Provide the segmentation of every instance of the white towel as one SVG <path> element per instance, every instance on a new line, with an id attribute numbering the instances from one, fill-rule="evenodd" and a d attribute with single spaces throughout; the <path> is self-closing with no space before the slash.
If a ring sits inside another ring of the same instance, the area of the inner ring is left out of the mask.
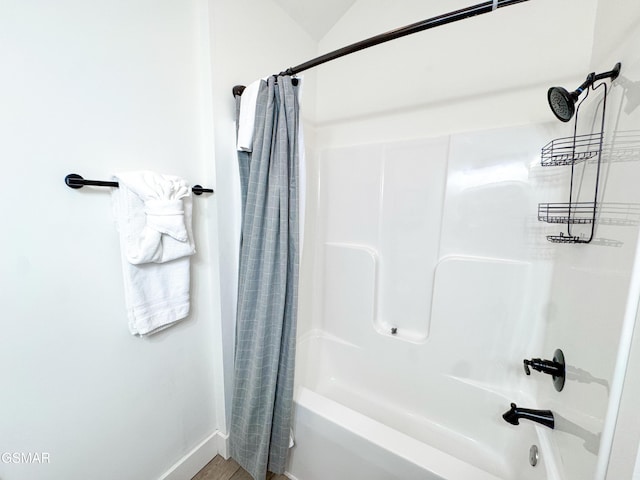
<path id="1" fill-rule="evenodd" d="M 251 152 L 254 133 L 256 108 L 257 104 L 257 98 L 260 85 L 264 80 L 260 79 L 255 81 L 246 87 L 241 96 L 239 118 L 238 123 L 237 146 L 237 151 L 242 151 Z"/>
<path id="2" fill-rule="evenodd" d="M 120 187 L 112 190 L 115 219 L 120 236 L 121 251 L 126 303 L 131 333 L 135 335 L 149 335 L 164 329 L 187 316 L 190 305 L 190 255 L 195 253 L 191 223 L 192 207 L 191 191 L 183 178 L 146 171 L 121 173 L 114 176 Z"/>

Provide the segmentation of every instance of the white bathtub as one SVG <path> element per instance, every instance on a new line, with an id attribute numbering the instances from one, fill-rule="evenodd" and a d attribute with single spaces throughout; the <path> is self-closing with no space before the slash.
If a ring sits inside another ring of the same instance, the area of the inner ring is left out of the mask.
<path id="1" fill-rule="evenodd" d="M 422 411 L 410 408 L 412 392 L 406 392 L 407 402 L 391 403 L 383 388 L 373 392 L 366 383 L 378 374 L 379 386 L 384 383 L 387 372 L 379 370 L 380 364 L 367 359 L 369 375 L 362 370 L 364 349 L 318 331 L 299 342 L 300 353 L 299 377 L 295 398 L 294 433 L 295 445 L 292 449 L 287 473 L 293 479 L 304 480 L 450 480 L 558 480 L 563 477 L 558 473 L 548 430 L 525 421 L 515 428 L 502 420 L 501 414 L 508 409 L 510 399 L 498 392 L 449 376 L 431 376 L 430 381 L 437 391 Z M 529 447 L 535 443 L 541 454 L 536 468 L 529 465 Z M 304 364 L 322 357 L 322 366 Z M 448 398 L 448 406 L 444 410 L 436 404 Z"/>
<path id="2" fill-rule="evenodd" d="M 307 198 L 318 198 L 312 231 L 307 232 L 301 279 L 294 429 L 295 442 L 288 472 L 299 480 L 497 480 L 563 480 L 554 460 L 551 431 L 525 420 L 513 427 L 501 418 L 512 402 L 523 408 L 549 408 L 535 403 L 537 385 L 550 386 L 535 376 L 525 377 L 521 359 L 545 355 L 540 346 L 545 334 L 545 304 L 537 285 L 547 285 L 548 269 L 529 255 L 530 232 L 523 220 L 535 205 L 527 178 L 532 149 L 522 146 L 539 144 L 536 134 L 514 135 L 513 149 L 495 156 L 493 140 L 465 136 L 323 150 L 317 162 L 318 188 Z M 536 467 L 529 465 L 529 449 L 536 444 L 541 453 Z M 494 138 L 504 140 L 504 132 Z"/>
<path id="3" fill-rule="evenodd" d="M 525 420 L 515 427 L 501 419 L 512 401 L 525 408 L 545 408 L 535 404 L 535 377 L 524 376 L 521 359 L 529 355 L 527 344 L 533 343 L 528 314 L 522 306 L 530 268 L 528 263 L 469 257 L 446 257 L 436 268 L 431 312 L 418 335 L 418 323 L 406 323 L 402 314 L 385 322 L 399 327 L 395 334 L 384 328 L 372 306 L 376 304 L 376 260 L 365 249 L 331 245 L 325 256 L 326 281 L 319 295 L 322 305 L 315 326 L 299 334 L 296 374 L 295 438 L 289 472 L 300 480 L 331 478 L 337 480 L 368 479 L 523 480 L 554 480 L 563 478 L 554 461 L 551 430 Z M 536 467 L 529 465 L 529 449 L 536 444 L 541 454 Z"/>

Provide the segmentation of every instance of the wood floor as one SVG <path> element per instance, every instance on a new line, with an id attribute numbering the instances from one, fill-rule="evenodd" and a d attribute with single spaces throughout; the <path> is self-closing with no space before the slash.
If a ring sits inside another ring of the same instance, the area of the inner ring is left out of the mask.
<path id="1" fill-rule="evenodd" d="M 192 480 L 253 480 L 251 476 L 232 459 L 226 460 L 218 454 L 214 459 L 201 470 Z M 270 472 L 267 475 L 266 480 L 289 480 L 285 475 L 276 475 Z"/>

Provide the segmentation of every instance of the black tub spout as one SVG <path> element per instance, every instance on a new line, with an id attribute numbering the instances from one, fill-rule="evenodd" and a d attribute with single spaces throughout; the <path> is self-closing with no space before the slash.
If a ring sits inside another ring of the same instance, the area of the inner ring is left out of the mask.
<path id="1" fill-rule="evenodd" d="M 503 415 L 504 420 L 513 425 L 519 425 L 519 419 L 526 419 L 554 429 L 555 425 L 555 422 L 553 414 L 550 410 L 538 410 L 522 408 L 518 408 L 515 403 L 511 403 L 511 409 L 505 413 Z"/>

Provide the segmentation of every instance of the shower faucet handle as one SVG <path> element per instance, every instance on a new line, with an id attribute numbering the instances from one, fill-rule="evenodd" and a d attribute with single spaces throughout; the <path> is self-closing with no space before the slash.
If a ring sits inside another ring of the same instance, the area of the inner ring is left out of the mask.
<path id="1" fill-rule="evenodd" d="M 530 367 L 537 371 L 548 374 L 555 375 L 561 374 L 562 368 L 558 363 L 553 361 L 537 358 L 532 358 L 531 360 L 523 359 L 523 364 L 526 375 L 531 375 Z"/>
<path id="2" fill-rule="evenodd" d="M 552 376 L 554 386 L 558 392 L 563 389 L 565 381 L 565 361 L 563 352 L 558 348 L 554 353 L 553 360 L 548 360 L 537 358 L 527 359 L 523 360 L 523 366 L 526 375 L 530 375 L 532 369 Z"/>

